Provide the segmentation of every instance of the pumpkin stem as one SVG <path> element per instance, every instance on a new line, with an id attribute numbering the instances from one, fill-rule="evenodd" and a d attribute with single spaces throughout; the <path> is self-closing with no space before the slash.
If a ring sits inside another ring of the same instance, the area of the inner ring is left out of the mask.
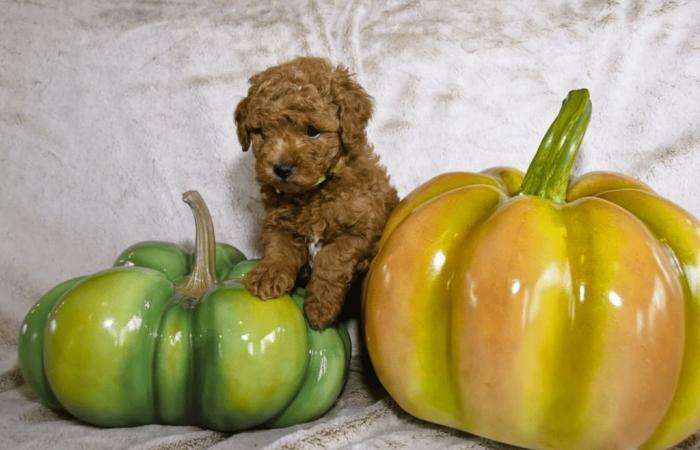
<path id="1" fill-rule="evenodd" d="M 543 138 L 537 152 L 528 169 L 523 181 L 520 193 L 523 194 L 539 196 L 558 203 L 565 202 L 571 171 L 590 119 L 592 107 L 588 89 L 569 91 L 568 97 L 564 101 L 559 113 Z"/>
<path id="2" fill-rule="evenodd" d="M 175 284 L 175 292 L 191 298 L 200 298 L 208 289 L 211 285 L 217 282 L 215 273 L 216 257 L 216 243 L 212 218 L 206 204 L 200 194 L 196 191 L 188 191 L 183 194 L 183 201 L 189 205 L 194 216 L 196 232 L 193 269 L 189 275 Z"/>

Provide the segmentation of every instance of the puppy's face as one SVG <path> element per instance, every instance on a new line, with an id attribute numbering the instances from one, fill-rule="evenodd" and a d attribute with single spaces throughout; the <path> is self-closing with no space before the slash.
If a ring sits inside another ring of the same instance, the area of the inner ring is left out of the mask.
<path id="1" fill-rule="evenodd" d="M 238 139 L 244 151 L 252 147 L 256 160 L 256 177 L 259 183 L 270 186 L 281 192 L 294 193 L 307 191 L 317 185 L 320 179 L 332 170 L 342 154 L 352 155 L 367 150 L 365 130 L 372 113 L 371 97 L 352 79 L 347 69 L 342 66 L 334 67 L 329 61 L 322 58 L 300 57 L 286 63 L 272 67 L 251 77 L 248 95 L 239 103 L 234 114 Z"/>
<path id="2" fill-rule="evenodd" d="M 289 193 L 305 192 L 315 187 L 321 178 L 327 174 L 338 160 L 341 152 L 341 144 L 337 114 L 337 106 L 324 102 L 322 98 L 306 95 L 301 102 L 298 93 L 272 101 L 269 99 L 259 102 L 252 98 L 249 105 L 249 112 L 246 126 L 255 160 L 256 180 L 260 183 L 271 186 L 280 192 Z"/>

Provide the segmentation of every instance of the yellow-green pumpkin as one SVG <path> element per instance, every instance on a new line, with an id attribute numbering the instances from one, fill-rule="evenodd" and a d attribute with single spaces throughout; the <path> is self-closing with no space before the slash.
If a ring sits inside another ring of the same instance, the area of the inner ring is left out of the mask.
<path id="1" fill-rule="evenodd" d="M 368 351 L 379 379 L 401 407 L 414 416 L 521 447 L 555 449 L 658 449 L 672 447 L 700 428 L 700 224 L 692 215 L 658 195 L 641 182 L 619 174 L 599 172 L 585 174 L 569 186 L 569 174 L 592 111 L 587 90 L 571 91 L 524 177 L 517 169 L 497 168 L 478 173 L 449 173 L 430 180 L 405 198 L 390 217 L 364 287 L 363 310 Z"/>
<path id="2" fill-rule="evenodd" d="M 144 242 L 130 247 L 118 257 L 114 268 L 61 283 L 42 297 L 27 314 L 19 334 L 19 362 L 24 377 L 43 402 L 54 409 L 65 410 L 83 421 L 102 426 L 132 426 L 152 423 L 189 424 L 230 432 L 259 425 L 275 427 L 286 426 L 315 419 L 327 411 L 337 399 L 346 378 L 350 354 L 350 340 L 342 324 L 319 332 L 308 326 L 303 315 L 303 290 L 263 302 L 244 289 L 241 279 L 256 263 L 228 244 L 215 244 L 212 221 L 205 203 L 195 191 L 183 196 L 193 210 L 197 229 L 194 259 L 178 245 L 162 242 Z"/>

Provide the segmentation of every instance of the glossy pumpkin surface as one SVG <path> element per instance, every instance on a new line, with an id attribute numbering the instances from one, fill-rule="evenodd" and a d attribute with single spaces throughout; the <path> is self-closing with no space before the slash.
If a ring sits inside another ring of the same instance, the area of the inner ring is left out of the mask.
<path id="1" fill-rule="evenodd" d="M 253 296 L 243 287 L 242 278 L 256 264 L 230 245 L 218 244 L 213 248 L 213 234 L 208 250 L 215 250 L 199 259 L 215 263 L 217 277 L 199 274 L 209 280 L 197 290 L 182 289 L 198 264 L 184 249 L 172 243 L 146 242 L 130 247 L 117 258 L 116 267 L 62 283 L 43 296 L 30 311 L 22 325 L 19 344 L 20 367 L 25 378 L 44 403 L 56 409 L 63 409 L 81 420 L 101 426 L 129 426 L 153 423 L 176 424 L 194 424 L 217 430 L 230 431 L 261 425 L 273 427 L 286 426 L 316 419 L 332 406 L 344 385 L 350 356 L 350 340 L 342 324 L 319 332 L 308 326 L 303 315 L 303 290 L 298 289 L 291 295 L 264 301 Z M 198 222 L 198 251 L 201 246 Z"/>
<path id="2" fill-rule="evenodd" d="M 364 286 L 363 309 L 368 350 L 379 379 L 400 406 L 416 417 L 522 447 L 560 449 L 669 448 L 700 429 L 700 223 L 687 212 L 658 195 L 641 182 L 619 174 L 599 172 L 585 174 L 569 186 L 568 176 L 591 113 L 587 90 L 571 92 L 526 174 L 510 168 L 494 168 L 481 173 L 448 173 L 432 179 L 407 196 L 391 215 Z"/>

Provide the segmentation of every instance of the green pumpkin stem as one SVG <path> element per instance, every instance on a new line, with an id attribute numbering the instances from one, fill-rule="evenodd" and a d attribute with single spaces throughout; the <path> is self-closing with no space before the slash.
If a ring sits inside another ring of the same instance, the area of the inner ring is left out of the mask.
<path id="1" fill-rule="evenodd" d="M 590 119 L 592 107 L 588 89 L 570 91 L 563 104 L 559 113 L 542 140 L 538 150 L 528 169 L 521 186 L 521 194 L 540 196 L 558 203 L 565 203 L 571 170 Z"/>
<path id="2" fill-rule="evenodd" d="M 194 216 L 196 232 L 193 269 L 189 275 L 176 283 L 175 288 L 176 293 L 196 299 L 201 297 L 211 286 L 217 282 L 215 273 L 216 257 L 216 245 L 213 222 L 206 204 L 200 194 L 196 191 L 188 191 L 183 194 L 183 201 L 189 205 Z"/>

